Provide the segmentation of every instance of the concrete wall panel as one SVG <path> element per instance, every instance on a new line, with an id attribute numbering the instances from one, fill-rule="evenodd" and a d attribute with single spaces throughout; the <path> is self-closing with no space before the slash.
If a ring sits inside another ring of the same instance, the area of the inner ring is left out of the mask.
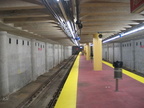
<path id="1" fill-rule="evenodd" d="M 69 58 L 72 54 L 72 46 L 68 46 L 68 56 Z"/>
<path id="2" fill-rule="evenodd" d="M 37 72 L 37 76 L 42 75 L 45 71 L 46 70 L 45 65 L 45 43 L 44 42 L 36 41 L 35 43 L 35 47 L 36 59 L 35 57 L 36 63 L 36 67 L 37 69 L 36 68 Z"/>
<path id="3" fill-rule="evenodd" d="M 64 59 L 66 59 L 72 55 L 72 46 L 64 46 Z"/>
<path id="4" fill-rule="evenodd" d="M 67 59 L 68 57 L 68 46 L 64 46 L 64 59 Z"/>
<path id="5" fill-rule="evenodd" d="M 134 63 L 133 58 L 133 46 L 131 41 L 127 41 L 129 42 L 123 42 L 122 45 L 122 56 L 123 66 L 129 69 L 133 69 L 133 61 Z"/>
<path id="6" fill-rule="evenodd" d="M 8 67 L 8 56 L 7 49 L 8 51 L 7 46 L 8 46 L 7 41 L 8 40 L 7 36 L 7 32 L 0 32 L 0 99 L 6 96 L 9 92 L 9 80 L 8 69 L 7 65 Z"/>
<path id="7" fill-rule="evenodd" d="M 112 63 L 113 61 L 113 44 L 109 44 L 108 47 L 108 53 L 109 51 L 108 57 L 108 61 Z"/>
<path id="8" fill-rule="evenodd" d="M 144 39 L 139 39 L 141 40 L 135 40 L 134 44 L 135 42 L 134 48 L 136 49 L 134 50 L 135 56 L 135 69 L 137 72 L 144 73 Z"/>
<path id="9" fill-rule="evenodd" d="M 136 40 L 132 40 L 125 42 L 120 43 L 122 44 L 118 43 L 114 43 L 114 47 L 113 48 L 113 44 L 110 43 L 103 45 L 103 59 L 107 60 L 107 61 L 111 62 L 113 61 L 113 57 L 114 57 L 114 61 L 118 60 L 122 60 L 123 62 L 123 67 L 127 68 L 128 69 L 133 71 L 133 70 L 137 72 L 142 73 L 144 74 L 144 64 L 143 66 L 144 62 L 144 39 L 136 39 L 138 40 L 134 39 Z M 113 51 L 114 48 L 114 53 Z M 107 58 L 108 55 L 108 60 Z"/>
<path id="10" fill-rule="evenodd" d="M 52 50 L 54 50 L 53 46 L 54 48 L 53 44 L 51 44 L 47 43 L 47 48 L 46 46 L 47 50 L 46 48 L 47 51 L 46 56 L 47 54 L 46 60 L 47 64 L 46 62 L 47 66 L 46 64 L 47 70 L 48 72 L 50 68 L 51 69 L 52 69 L 54 65 L 54 51 Z"/>
<path id="11" fill-rule="evenodd" d="M 55 45 L 44 42 L 39 41 L 34 39 L 30 39 L 14 35 L 9 34 L 6 32 L 0 32 L 0 98 L 8 94 L 16 91 L 23 87 L 30 82 L 37 79 L 37 77 L 48 71 L 52 68 L 60 63 L 65 59 L 66 59 L 72 55 L 72 47 L 70 46 L 64 46 L 55 44 Z"/>
<path id="12" fill-rule="evenodd" d="M 59 61 L 59 53 L 58 49 L 59 49 L 57 44 L 55 44 L 54 47 L 54 66 L 58 65 Z"/>
<path id="13" fill-rule="evenodd" d="M 104 46 L 103 44 L 102 53 L 102 57 L 103 59 L 108 61 L 108 45 L 106 43 Z"/>
<path id="14" fill-rule="evenodd" d="M 58 45 L 58 57 L 59 55 L 58 59 L 59 57 L 58 64 L 60 64 L 62 60 L 62 56 L 61 51 L 62 53 L 61 45 Z"/>
<path id="15" fill-rule="evenodd" d="M 8 35 L 7 42 L 8 46 L 7 47 L 8 63 L 9 82 L 9 87 L 10 85 L 9 89 L 10 91 L 11 92 L 15 91 L 27 84 L 32 80 L 32 76 L 31 59 L 31 43 L 30 39 L 28 39 L 12 35 L 8 34 L 7 37 Z M 11 43 L 8 42 L 11 40 Z"/>
<path id="16" fill-rule="evenodd" d="M 114 43 L 114 54 L 113 52 L 114 56 L 114 61 L 121 61 L 121 44 L 119 43 Z"/>
<path id="17" fill-rule="evenodd" d="M 64 59 L 64 46 L 62 46 L 61 49 L 62 50 L 61 53 L 62 56 L 61 57 L 62 62 Z"/>

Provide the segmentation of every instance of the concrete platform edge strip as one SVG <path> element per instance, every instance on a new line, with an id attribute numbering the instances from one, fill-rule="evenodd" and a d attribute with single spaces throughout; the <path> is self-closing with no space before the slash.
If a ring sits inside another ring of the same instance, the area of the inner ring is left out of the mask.
<path id="1" fill-rule="evenodd" d="M 73 66 L 67 79 L 65 84 L 64 85 L 64 86 L 61 92 L 56 104 L 54 108 L 76 108 L 77 91 L 78 73 L 79 67 L 79 62 L 80 54 L 79 54 Z"/>
<path id="2" fill-rule="evenodd" d="M 123 69 L 122 68 L 122 72 L 126 75 L 142 83 L 144 83 L 144 77 L 142 77 L 131 72 L 127 70 Z M 114 68 L 112 64 L 105 61 L 102 61 L 103 63 L 113 68 Z"/>

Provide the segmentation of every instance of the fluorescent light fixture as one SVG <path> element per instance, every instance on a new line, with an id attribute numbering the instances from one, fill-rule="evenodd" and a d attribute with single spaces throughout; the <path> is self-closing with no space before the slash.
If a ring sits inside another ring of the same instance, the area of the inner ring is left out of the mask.
<path id="1" fill-rule="evenodd" d="M 58 1 L 60 0 L 56 0 Z"/>
<path id="2" fill-rule="evenodd" d="M 78 46 L 78 42 L 75 40 L 74 40 L 76 45 Z"/>
<path id="3" fill-rule="evenodd" d="M 142 27 L 139 27 L 135 29 L 128 31 L 124 33 L 121 33 L 121 34 L 114 37 L 108 39 L 102 42 L 104 43 L 108 42 L 121 37 L 134 33 L 139 31 L 144 30 L 144 26 L 140 26 Z"/>
<path id="4" fill-rule="evenodd" d="M 111 41 L 120 37 L 120 35 L 117 35 L 117 36 L 110 38 L 102 42 L 105 43 Z"/>
<path id="5" fill-rule="evenodd" d="M 67 22 L 68 27 L 71 33 L 71 34 L 75 40 L 75 37 L 72 30 L 71 26 L 69 22 Z"/>
<path id="6" fill-rule="evenodd" d="M 135 29 L 122 34 L 121 33 L 121 37 L 131 34 L 144 29 L 144 26 L 140 27 Z"/>
<path id="7" fill-rule="evenodd" d="M 93 46 L 93 43 L 90 43 L 90 46 Z"/>

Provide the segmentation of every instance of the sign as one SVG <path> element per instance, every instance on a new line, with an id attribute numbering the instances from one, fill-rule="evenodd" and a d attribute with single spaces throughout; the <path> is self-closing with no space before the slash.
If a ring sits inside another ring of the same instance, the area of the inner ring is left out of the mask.
<path id="1" fill-rule="evenodd" d="M 131 13 L 139 13 L 144 10 L 144 0 L 130 0 L 131 8 Z"/>
<path id="2" fill-rule="evenodd" d="M 140 47 L 140 48 L 144 48 L 144 45 L 143 45 L 141 46 Z"/>
<path id="3" fill-rule="evenodd" d="M 38 48 L 39 51 L 43 50 L 41 49 L 43 48 Z"/>

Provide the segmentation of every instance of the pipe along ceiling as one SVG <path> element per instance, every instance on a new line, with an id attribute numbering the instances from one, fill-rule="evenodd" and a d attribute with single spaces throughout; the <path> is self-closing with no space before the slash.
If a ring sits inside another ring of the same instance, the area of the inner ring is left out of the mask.
<path id="1" fill-rule="evenodd" d="M 74 1 L 76 0 L 42 0 L 42 2 L 46 7 L 50 13 L 51 13 L 58 23 L 58 24 L 64 32 L 71 40 L 74 43 L 78 46 L 79 46 L 79 42 L 80 38 L 79 36 L 81 32 L 82 25 L 80 20 L 79 19 L 79 2 L 78 0 Z"/>

